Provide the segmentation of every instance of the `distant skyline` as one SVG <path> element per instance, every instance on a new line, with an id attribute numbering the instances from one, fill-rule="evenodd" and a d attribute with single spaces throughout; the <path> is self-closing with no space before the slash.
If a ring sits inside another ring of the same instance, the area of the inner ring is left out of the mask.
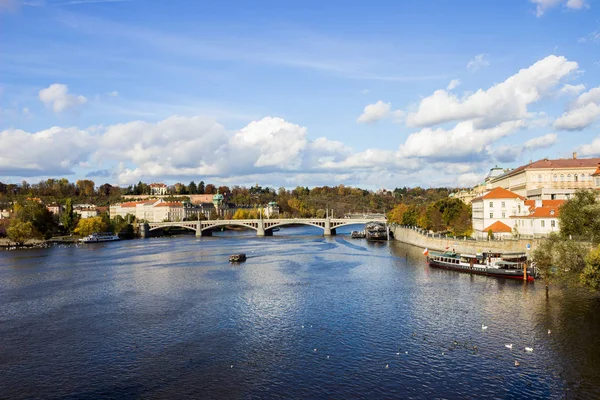
<path id="1" fill-rule="evenodd" d="M 345 185 L 370 189 L 402 187 L 471 186 L 481 181 L 492 166 L 515 167 L 540 158 L 597 157 L 600 151 L 600 2 L 593 0 L 418 1 L 324 2 L 235 1 L 223 2 L 115 0 L 0 0 L 0 181 L 7 183 L 34 182 L 54 176 L 123 185 L 139 182 L 209 182 L 222 185 L 301 186 Z"/>

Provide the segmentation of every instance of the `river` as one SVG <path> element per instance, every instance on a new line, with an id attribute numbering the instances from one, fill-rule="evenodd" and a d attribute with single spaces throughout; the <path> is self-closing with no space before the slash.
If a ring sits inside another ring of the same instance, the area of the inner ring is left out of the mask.
<path id="1" fill-rule="evenodd" d="M 318 228 L 287 228 L 270 237 L 256 237 L 250 232 L 220 232 L 212 237 L 177 236 L 31 250 L 0 252 L 0 399 L 89 399 L 112 398 L 176 399 L 353 398 L 443 398 L 450 399 L 483 398 L 600 398 L 600 300 L 582 291 L 551 289 L 548 302 L 542 282 L 532 284 L 427 268 L 421 249 L 395 242 L 373 243 L 349 238 L 349 232 L 325 239 Z M 248 260 L 235 266 L 228 262 L 229 253 L 246 252 Z"/>

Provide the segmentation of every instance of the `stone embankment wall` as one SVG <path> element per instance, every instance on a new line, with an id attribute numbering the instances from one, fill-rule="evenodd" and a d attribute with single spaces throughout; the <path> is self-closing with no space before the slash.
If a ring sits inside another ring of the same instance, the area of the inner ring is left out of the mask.
<path id="1" fill-rule="evenodd" d="M 470 240 L 447 238 L 443 236 L 440 239 L 439 235 L 429 235 L 423 234 L 416 230 L 400 226 L 391 226 L 390 229 L 393 232 L 395 240 L 423 248 L 427 248 L 433 250 L 444 251 L 446 248 L 453 249 L 458 253 L 473 253 L 491 250 L 501 252 L 527 252 L 527 243 L 531 247 L 530 252 L 536 249 L 542 239 L 521 239 L 499 240 Z"/>

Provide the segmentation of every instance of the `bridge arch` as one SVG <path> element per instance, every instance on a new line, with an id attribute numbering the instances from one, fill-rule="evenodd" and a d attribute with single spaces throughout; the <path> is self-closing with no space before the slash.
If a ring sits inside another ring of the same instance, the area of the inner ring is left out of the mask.
<path id="1" fill-rule="evenodd" d="M 148 231 L 150 231 L 162 229 L 172 227 L 178 227 L 191 230 L 196 231 L 196 224 L 187 224 L 183 223 L 179 224 L 175 223 L 165 226 L 161 225 L 157 225 L 153 226 L 155 224 L 149 223 L 149 227 Z"/>

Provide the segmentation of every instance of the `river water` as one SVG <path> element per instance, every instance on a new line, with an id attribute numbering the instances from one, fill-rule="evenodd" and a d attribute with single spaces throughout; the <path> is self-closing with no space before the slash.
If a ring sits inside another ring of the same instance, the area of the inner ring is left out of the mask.
<path id="1" fill-rule="evenodd" d="M 582 292 L 551 289 L 548 302 L 542 282 L 531 284 L 427 268 L 421 249 L 395 242 L 373 243 L 349 238 L 349 232 L 325 239 L 317 228 L 291 228 L 278 231 L 274 237 L 257 238 L 250 232 L 222 232 L 210 238 L 180 236 L 0 253 L 0 398 L 13 399 L 45 398 L 58 399 L 142 398 L 147 399 L 378 398 L 501 398 L 600 398 L 600 300 Z M 249 260 L 236 266 L 228 262 L 229 253 L 246 252 Z"/>

